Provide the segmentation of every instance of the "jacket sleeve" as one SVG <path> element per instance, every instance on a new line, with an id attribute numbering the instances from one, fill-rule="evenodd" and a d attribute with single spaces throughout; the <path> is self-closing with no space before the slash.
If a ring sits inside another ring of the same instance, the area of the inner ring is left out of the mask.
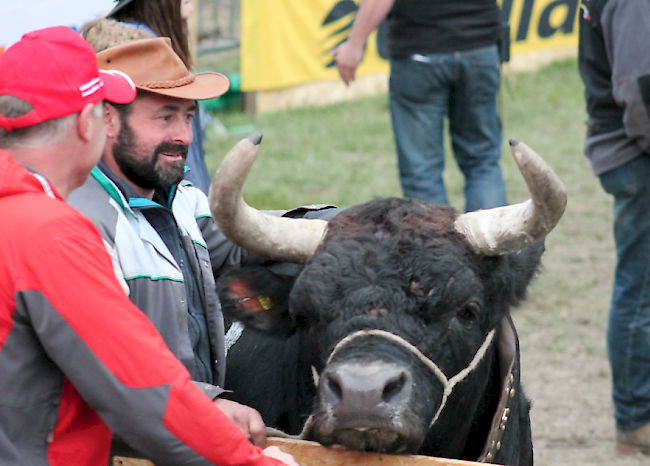
<path id="1" fill-rule="evenodd" d="M 650 55 L 647 51 L 647 44 L 650 44 L 650 3 L 646 0 L 619 0 L 608 2 L 603 9 L 601 21 L 608 57 L 612 70 L 613 95 L 618 104 L 625 109 L 623 120 L 627 136 L 636 142 L 643 151 L 650 152 Z"/>
<path id="2" fill-rule="evenodd" d="M 224 235 L 213 220 L 211 216 L 207 215 L 197 217 L 197 222 L 200 228 L 208 249 L 214 275 L 218 276 L 223 270 L 229 266 L 252 265 L 259 265 L 266 262 L 267 258 L 251 253 L 236 245 Z"/>
<path id="3" fill-rule="evenodd" d="M 48 222 L 40 231 L 31 232 L 34 238 L 48 238 L 34 245 L 33 252 L 22 265 L 21 305 L 27 312 L 34 331 L 48 356 L 63 373 L 78 393 L 109 427 L 133 447 L 145 454 L 158 465 L 203 464 L 266 466 L 277 466 L 283 464 L 263 455 L 260 449 L 250 444 L 244 434 L 192 383 L 186 370 L 168 349 L 150 321 L 129 301 L 114 274 L 112 264 L 98 232 L 89 220 L 76 215 Z"/>

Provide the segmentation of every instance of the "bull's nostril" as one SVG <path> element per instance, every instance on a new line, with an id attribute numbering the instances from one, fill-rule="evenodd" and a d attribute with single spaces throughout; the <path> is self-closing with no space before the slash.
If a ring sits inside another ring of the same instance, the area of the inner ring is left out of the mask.
<path id="1" fill-rule="evenodd" d="M 402 372 L 399 376 L 392 379 L 386 384 L 382 393 L 382 400 L 387 403 L 389 403 L 403 390 L 407 380 L 406 375 Z"/>

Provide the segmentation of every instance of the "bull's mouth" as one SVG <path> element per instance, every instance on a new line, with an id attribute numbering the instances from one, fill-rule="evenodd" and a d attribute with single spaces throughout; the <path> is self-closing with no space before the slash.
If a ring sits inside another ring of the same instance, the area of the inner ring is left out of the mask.
<path id="1" fill-rule="evenodd" d="M 423 440 L 421 435 L 414 436 L 415 432 L 409 432 L 386 428 L 370 427 L 372 428 L 360 427 L 355 428 L 344 428 L 327 431 L 314 429 L 314 439 L 325 446 L 339 445 L 352 450 L 391 454 L 415 454 Z"/>
<path id="2" fill-rule="evenodd" d="M 427 432 L 421 421 L 414 416 L 404 416 L 404 413 L 391 420 L 386 419 L 382 422 L 376 419 L 372 421 L 368 420 L 364 421 L 362 415 L 355 421 L 342 422 L 322 412 L 320 416 L 316 414 L 314 421 L 308 434 L 308 438 L 326 446 L 339 445 L 352 450 L 391 454 L 416 454 Z"/>

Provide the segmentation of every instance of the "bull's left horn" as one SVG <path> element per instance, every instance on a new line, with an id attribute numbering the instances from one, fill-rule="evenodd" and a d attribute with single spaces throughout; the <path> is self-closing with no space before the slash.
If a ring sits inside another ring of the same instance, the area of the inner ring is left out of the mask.
<path id="1" fill-rule="evenodd" d="M 261 212 L 247 205 L 242 196 L 244 182 L 256 158 L 262 137 L 262 132 L 257 132 L 239 142 L 225 157 L 212 180 L 209 195 L 210 208 L 212 216 L 224 235 L 236 244 L 252 252 L 274 260 L 298 263 L 304 263 L 317 249 L 325 233 L 327 225 L 326 221 L 315 219 L 297 219 L 278 217 Z"/>
<path id="2" fill-rule="evenodd" d="M 455 223 L 455 229 L 465 236 L 476 253 L 480 253 L 491 256 L 499 255 L 520 250 L 544 238 L 557 224 L 565 211 L 567 199 L 565 187 L 553 171 L 541 157 L 524 144 L 511 138 L 510 143 L 513 156 L 527 184 L 531 197 L 528 201 L 514 205 L 466 213 L 458 217 Z"/>

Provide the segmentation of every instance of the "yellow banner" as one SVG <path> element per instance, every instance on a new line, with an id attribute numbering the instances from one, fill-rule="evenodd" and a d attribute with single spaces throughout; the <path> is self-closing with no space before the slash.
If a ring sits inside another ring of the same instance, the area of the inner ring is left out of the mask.
<path id="1" fill-rule="evenodd" d="M 360 1 L 346 0 L 242 0 L 241 65 L 242 91 L 262 91 L 287 87 L 307 82 L 339 79 L 337 70 L 328 52 L 347 37 Z M 508 17 L 511 29 L 511 55 L 516 55 L 545 49 L 577 45 L 577 27 L 579 0 L 501 0 L 502 16 Z M 387 61 L 379 55 L 386 57 L 384 25 L 369 37 L 364 58 L 357 71 L 357 76 L 387 72 L 389 67 Z"/>
<path id="2" fill-rule="evenodd" d="M 501 4 L 502 8 L 502 17 L 508 18 L 511 29 L 511 55 L 516 55 L 548 49 L 572 46 L 578 47 L 578 20 L 580 0 L 502 0 Z"/>

